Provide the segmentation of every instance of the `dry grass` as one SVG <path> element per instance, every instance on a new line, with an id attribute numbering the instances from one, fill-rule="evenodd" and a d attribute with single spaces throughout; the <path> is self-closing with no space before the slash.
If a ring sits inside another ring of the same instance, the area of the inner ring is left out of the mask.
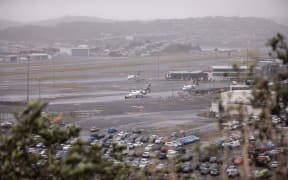
<path id="1" fill-rule="evenodd" d="M 48 84 L 42 85 L 47 87 L 50 88 L 55 88 L 60 89 L 58 88 L 67 89 L 73 89 L 84 90 L 88 88 L 88 87 L 72 83 L 67 83 L 63 84 Z"/>
<path id="2" fill-rule="evenodd" d="M 74 61 L 76 60 L 71 61 L 67 60 L 61 61 L 55 61 L 35 62 L 31 62 L 30 66 L 31 68 L 30 74 L 54 73 L 69 72 L 77 72 L 93 70 L 98 71 L 111 69 L 113 73 L 113 68 L 130 67 L 136 66 L 137 67 L 147 65 L 155 65 L 156 57 L 131 57 L 124 59 L 131 62 L 118 62 L 122 59 L 112 58 L 106 59 L 104 60 L 112 63 L 104 64 L 94 64 L 98 60 L 84 60 Z M 185 55 L 178 56 L 180 55 L 160 56 L 159 59 L 159 63 L 188 63 L 192 61 L 211 60 L 215 60 L 224 58 L 228 57 L 226 53 L 206 53 L 205 54 L 193 55 L 189 54 Z M 0 76 L 24 75 L 27 73 L 24 67 L 24 71 L 12 72 L 0 72 Z M 1 68 L 13 68 L 26 66 L 25 62 L 20 64 L 1 64 Z M 240 53 L 232 56 L 235 58 L 244 56 Z M 49 66 L 51 67 L 39 69 L 35 69 L 35 67 L 44 67 Z M 66 65 L 74 65 L 72 66 L 65 66 Z M 61 67 L 62 64 L 65 67 Z"/>

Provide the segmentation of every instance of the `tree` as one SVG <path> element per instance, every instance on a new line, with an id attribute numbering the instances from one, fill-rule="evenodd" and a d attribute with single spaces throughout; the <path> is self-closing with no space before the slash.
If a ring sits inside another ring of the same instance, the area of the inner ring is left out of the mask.
<path id="1" fill-rule="evenodd" d="M 273 177 L 280 179 L 284 179 L 288 177 L 287 158 L 287 148 L 288 150 L 286 135 L 287 137 L 287 133 L 282 127 L 288 125 L 287 107 L 288 103 L 288 46 L 287 40 L 282 35 L 278 34 L 269 41 L 268 44 L 271 48 L 270 57 L 280 60 L 281 64 L 277 72 L 269 77 L 256 73 L 253 78 L 254 83 L 253 87 L 252 96 L 250 103 L 254 112 L 258 111 L 259 113 L 256 118 L 251 124 L 251 117 L 248 111 L 247 104 L 244 102 L 239 102 L 233 107 L 227 109 L 224 113 L 220 115 L 220 123 L 228 119 L 233 120 L 237 117 L 243 125 L 239 130 L 240 133 L 243 138 L 242 155 L 244 160 L 242 168 L 242 178 L 247 179 L 253 177 L 251 173 L 251 166 L 249 163 L 248 157 L 256 154 L 250 154 L 249 149 L 251 145 L 248 140 L 249 135 L 253 133 L 258 140 L 258 143 L 263 145 L 271 142 L 275 143 L 280 150 L 276 160 L 279 162 L 279 167 Z M 272 122 L 272 118 L 277 118 L 281 119 L 282 125 L 276 125 Z M 238 110 L 238 116 L 236 117 L 230 112 L 234 112 Z M 223 131 L 225 135 L 231 133 L 225 128 Z M 226 149 L 224 154 L 228 155 L 228 149 Z M 250 70 L 255 71 L 253 65 Z M 265 176 L 264 179 L 266 179 L 270 176 Z M 257 164 L 257 159 L 253 159 Z M 251 77 L 247 77 L 249 80 Z"/>
<path id="2" fill-rule="evenodd" d="M 97 179 L 125 179 L 127 175 L 126 167 L 122 165 L 115 165 L 103 158 L 100 146 L 94 146 L 90 147 L 79 139 L 73 143 L 71 148 L 62 159 L 57 159 L 56 155 L 57 150 L 60 146 L 73 138 L 78 137 L 80 130 L 77 126 L 71 126 L 63 128 L 56 125 L 51 125 L 51 119 L 44 115 L 43 111 L 46 106 L 46 103 L 40 102 L 31 102 L 23 112 L 15 115 L 16 121 L 11 130 L 0 136 L 0 160 L 1 164 L 0 169 L 0 179 L 6 180 L 31 179 L 67 179 L 76 180 L 83 179 L 83 180 L 96 178 Z M 37 152 L 38 151 L 32 148 L 36 146 L 43 147 L 41 153 Z"/>

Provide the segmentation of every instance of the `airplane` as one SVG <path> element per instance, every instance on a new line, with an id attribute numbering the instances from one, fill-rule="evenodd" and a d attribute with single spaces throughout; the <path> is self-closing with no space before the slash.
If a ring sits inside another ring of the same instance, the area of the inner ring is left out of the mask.
<path id="1" fill-rule="evenodd" d="M 125 99 L 136 98 L 142 98 L 145 97 L 143 96 L 147 94 L 143 94 L 144 93 L 140 90 L 132 90 L 129 94 L 125 95 Z"/>
<path id="2" fill-rule="evenodd" d="M 126 96 L 125 94 L 125 99 L 134 98 L 143 98 L 146 94 L 151 92 L 151 83 L 149 83 L 147 87 L 145 89 L 139 90 L 131 90 L 130 93 L 129 92 Z"/>
<path id="3" fill-rule="evenodd" d="M 137 74 L 131 74 L 127 76 L 127 80 L 140 80 L 140 76 L 141 72 L 139 71 L 138 70 Z"/>
<path id="4" fill-rule="evenodd" d="M 150 82 L 145 89 L 142 91 L 145 91 L 146 94 L 151 92 L 151 86 L 152 86 Z"/>
<path id="5" fill-rule="evenodd" d="M 196 88 L 196 85 L 194 84 L 187 84 L 189 85 L 184 85 L 182 89 L 184 91 L 191 91 L 191 90 Z"/>
<path id="6" fill-rule="evenodd" d="M 135 74 L 131 75 L 128 75 L 127 79 L 130 80 L 135 80 L 139 79 L 139 75 L 133 75 Z"/>

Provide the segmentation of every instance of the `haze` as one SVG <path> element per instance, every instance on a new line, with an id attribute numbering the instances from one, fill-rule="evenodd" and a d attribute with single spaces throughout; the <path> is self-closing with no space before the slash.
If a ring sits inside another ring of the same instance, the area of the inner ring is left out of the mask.
<path id="1" fill-rule="evenodd" d="M 40 0 L 0 0 L 0 18 L 21 21 L 33 21 L 56 18 L 63 16 L 92 16 L 120 20 L 144 20 L 157 19 L 180 18 L 194 17 L 213 16 L 230 16 L 253 17 L 263 17 L 267 18 L 276 17 L 288 17 L 288 13 L 287 9 L 288 5 L 288 0 L 104 0 Z"/>

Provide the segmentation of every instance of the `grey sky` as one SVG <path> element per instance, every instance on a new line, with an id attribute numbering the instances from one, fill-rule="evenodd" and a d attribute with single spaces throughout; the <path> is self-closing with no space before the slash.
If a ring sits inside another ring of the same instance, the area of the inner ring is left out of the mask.
<path id="1" fill-rule="evenodd" d="M 288 17 L 288 0 L 0 0 L 0 19 L 9 19 L 21 21 L 31 21 L 54 18 L 62 16 L 91 16 L 122 20 L 140 19 L 143 20 L 153 19 L 174 18 L 199 17 L 208 16 L 238 16 L 261 17 Z"/>

